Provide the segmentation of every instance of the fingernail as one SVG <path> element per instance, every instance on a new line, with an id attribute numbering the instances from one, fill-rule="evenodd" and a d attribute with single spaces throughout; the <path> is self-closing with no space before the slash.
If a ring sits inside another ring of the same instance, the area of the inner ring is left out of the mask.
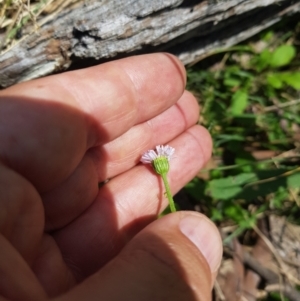
<path id="1" fill-rule="evenodd" d="M 218 230 L 210 220 L 203 216 L 188 215 L 183 218 L 179 223 L 179 227 L 181 231 L 190 241 L 196 245 L 207 261 L 210 267 L 212 273 L 216 272 L 220 266 L 222 255 L 222 242 Z"/>

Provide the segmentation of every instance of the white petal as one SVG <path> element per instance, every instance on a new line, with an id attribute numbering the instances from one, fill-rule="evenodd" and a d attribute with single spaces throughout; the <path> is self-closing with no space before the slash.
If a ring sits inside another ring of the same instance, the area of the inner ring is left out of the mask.
<path id="1" fill-rule="evenodd" d="M 164 146 L 163 147 L 163 154 L 161 154 L 169 159 L 167 160 L 170 160 L 175 151 L 176 150 L 172 147 L 168 145 Z"/>
<path id="2" fill-rule="evenodd" d="M 151 162 L 157 158 L 157 155 L 154 150 L 149 150 L 143 154 L 141 159 L 140 160 L 142 163 L 146 164 L 153 163 Z"/>
<path id="3" fill-rule="evenodd" d="M 163 151 L 164 146 L 158 145 L 156 146 L 156 150 L 158 157 L 163 156 L 163 155 L 164 149 Z"/>
<path id="4" fill-rule="evenodd" d="M 156 158 L 161 157 L 166 157 L 169 161 L 176 150 L 172 147 L 168 145 L 165 146 L 161 145 L 157 145 L 156 148 L 156 152 L 153 150 L 149 150 L 143 154 L 140 160 L 143 163 L 148 164 L 153 162 Z"/>

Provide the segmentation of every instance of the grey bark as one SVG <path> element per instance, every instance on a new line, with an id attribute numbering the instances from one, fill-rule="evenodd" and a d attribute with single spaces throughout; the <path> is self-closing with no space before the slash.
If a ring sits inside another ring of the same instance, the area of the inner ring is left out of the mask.
<path id="1" fill-rule="evenodd" d="M 16 83 L 36 78 L 67 69 L 80 61 L 85 65 L 93 63 L 100 63 L 113 58 L 117 58 L 135 54 L 162 51 L 168 51 L 174 53 L 186 64 L 194 63 L 211 53 L 219 49 L 231 46 L 254 35 L 264 29 L 280 21 L 283 16 L 300 12 L 300 0 L 191 0 L 103 0 L 95 2 L 85 2 L 71 10 L 66 10 L 48 20 L 41 25 L 39 29 L 22 38 L 19 43 L 6 52 L 0 55 L 0 87 L 7 87 Z"/>

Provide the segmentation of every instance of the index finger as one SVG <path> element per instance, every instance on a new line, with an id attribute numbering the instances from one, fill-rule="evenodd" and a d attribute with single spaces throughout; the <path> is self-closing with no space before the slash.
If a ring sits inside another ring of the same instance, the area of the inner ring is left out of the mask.
<path id="1" fill-rule="evenodd" d="M 107 63 L 94 67 L 69 72 L 41 79 L 31 82 L 24 83 L 6 91 L 5 94 L 21 95 L 41 100 L 56 101 L 79 109 L 91 116 L 106 130 L 106 139 L 111 140 L 126 131 L 135 124 L 149 119 L 164 111 L 178 100 L 184 91 L 186 80 L 185 70 L 183 66 L 177 58 L 170 54 L 164 53 L 136 56 Z M 99 137 L 99 132 L 94 134 Z"/>

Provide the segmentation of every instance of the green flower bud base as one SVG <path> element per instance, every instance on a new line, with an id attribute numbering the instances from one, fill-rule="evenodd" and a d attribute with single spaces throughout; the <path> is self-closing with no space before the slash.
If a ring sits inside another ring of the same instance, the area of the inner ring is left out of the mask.
<path id="1" fill-rule="evenodd" d="M 169 162 L 167 158 L 165 157 L 159 157 L 152 161 L 153 167 L 156 172 L 157 173 L 161 175 L 166 174 L 169 170 Z"/>
<path id="2" fill-rule="evenodd" d="M 169 170 L 169 162 L 167 158 L 165 157 L 159 157 L 155 159 L 154 159 L 152 163 L 153 167 L 157 174 L 161 175 L 166 190 L 166 194 L 168 199 L 171 212 L 176 212 L 176 208 L 175 205 L 171 192 L 167 178 L 167 174 Z"/>

